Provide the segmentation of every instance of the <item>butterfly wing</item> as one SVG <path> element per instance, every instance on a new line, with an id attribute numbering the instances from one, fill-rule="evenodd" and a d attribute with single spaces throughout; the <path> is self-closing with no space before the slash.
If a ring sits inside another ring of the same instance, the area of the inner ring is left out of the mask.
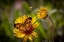
<path id="1" fill-rule="evenodd" d="M 17 23 L 15 24 L 14 25 L 15 28 L 20 28 L 21 27 L 21 23 Z"/>

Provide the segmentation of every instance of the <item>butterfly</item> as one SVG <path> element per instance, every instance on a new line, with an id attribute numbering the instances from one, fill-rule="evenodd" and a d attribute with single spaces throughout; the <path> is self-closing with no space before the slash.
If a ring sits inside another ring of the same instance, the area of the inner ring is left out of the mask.
<path id="1" fill-rule="evenodd" d="M 32 18 L 30 17 L 28 17 L 23 24 L 19 23 L 15 23 L 14 26 L 16 28 L 22 31 L 23 30 L 30 29 L 28 28 L 32 25 L 31 22 Z"/>

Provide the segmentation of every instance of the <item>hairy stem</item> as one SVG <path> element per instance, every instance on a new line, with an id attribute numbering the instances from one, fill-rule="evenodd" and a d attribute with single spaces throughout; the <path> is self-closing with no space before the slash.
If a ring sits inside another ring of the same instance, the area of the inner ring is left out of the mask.
<path id="1" fill-rule="evenodd" d="M 27 36 L 25 36 L 23 40 L 23 42 L 27 42 Z"/>
<path id="2" fill-rule="evenodd" d="M 52 24 L 52 42 L 54 42 L 54 24 L 50 16 L 47 17 L 50 19 L 50 20 Z"/>
<path id="3" fill-rule="evenodd" d="M 34 42 L 34 38 L 32 34 L 31 37 L 32 35 L 32 39 L 31 42 Z"/>

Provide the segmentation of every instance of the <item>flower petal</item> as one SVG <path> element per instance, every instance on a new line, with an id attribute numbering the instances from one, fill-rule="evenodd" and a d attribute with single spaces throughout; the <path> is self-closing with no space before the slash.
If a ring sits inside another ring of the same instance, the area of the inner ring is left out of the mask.
<path id="1" fill-rule="evenodd" d="M 17 30 L 16 28 L 12 31 L 15 33 L 19 33 L 20 32 L 18 28 Z"/>
<path id="2" fill-rule="evenodd" d="M 23 40 L 23 42 L 27 42 L 28 37 L 27 36 L 26 34 Z"/>
<path id="3" fill-rule="evenodd" d="M 33 36 L 38 37 L 37 35 L 38 34 L 33 31 L 32 34 Z"/>
<path id="4" fill-rule="evenodd" d="M 32 42 L 32 36 L 31 33 L 28 37 Z"/>
<path id="5" fill-rule="evenodd" d="M 32 24 L 36 21 L 36 17 L 33 17 L 31 22 Z"/>
<path id="6" fill-rule="evenodd" d="M 37 21 L 33 26 L 33 28 L 36 28 L 39 24 Z"/>
<path id="7" fill-rule="evenodd" d="M 41 18 L 40 14 L 37 14 L 37 17 L 40 18 Z"/>
<path id="8" fill-rule="evenodd" d="M 22 33 L 18 33 L 16 36 L 20 38 L 22 38 L 26 35 Z"/>
<path id="9" fill-rule="evenodd" d="M 20 31 L 20 30 L 15 28 L 13 31 L 14 32 L 14 36 L 21 38 L 22 38 L 26 35 Z"/>
<path id="10" fill-rule="evenodd" d="M 27 16 L 25 14 L 23 17 L 23 24 L 27 18 Z"/>
<path id="11" fill-rule="evenodd" d="M 15 23 L 23 23 L 23 21 L 22 17 L 20 17 L 16 19 Z"/>

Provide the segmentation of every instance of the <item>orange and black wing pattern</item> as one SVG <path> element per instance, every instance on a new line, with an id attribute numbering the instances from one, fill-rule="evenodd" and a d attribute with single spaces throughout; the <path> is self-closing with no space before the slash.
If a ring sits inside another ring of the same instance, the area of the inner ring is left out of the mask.
<path id="1" fill-rule="evenodd" d="M 22 24 L 21 23 L 17 23 L 15 24 L 14 25 L 15 28 L 20 28 Z"/>

